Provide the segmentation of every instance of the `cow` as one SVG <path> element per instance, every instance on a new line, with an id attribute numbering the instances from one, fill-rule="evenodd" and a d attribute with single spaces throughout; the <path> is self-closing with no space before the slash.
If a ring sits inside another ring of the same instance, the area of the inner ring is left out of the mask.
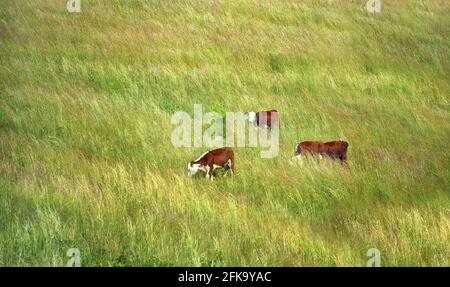
<path id="1" fill-rule="evenodd" d="M 248 117 L 248 121 L 258 127 L 263 127 L 272 128 L 272 124 L 278 124 L 279 122 L 279 116 L 277 110 L 273 109 L 272 110 L 257 112 L 247 112 L 246 114 Z"/>
<path id="2" fill-rule="evenodd" d="M 347 159 L 347 150 L 349 145 L 348 142 L 339 140 L 340 141 L 332 141 L 323 143 L 319 141 L 305 141 L 300 143 L 295 146 L 295 156 L 302 155 L 319 155 L 333 159 L 338 159 L 342 161 L 340 162 L 345 162 Z"/>
<path id="3" fill-rule="evenodd" d="M 191 177 L 196 174 L 199 170 L 206 172 L 206 178 L 213 180 L 213 173 L 215 169 L 219 168 L 230 169 L 232 174 L 234 174 L 234 170 L 235 162 L 233 149 L 229 147 L 224 147 L 216 149 L 203 153 L 197 160 L 191 161 L 188 165 L 188 176 Z M 224 176 L 227 174 L 225 172 Z"/>

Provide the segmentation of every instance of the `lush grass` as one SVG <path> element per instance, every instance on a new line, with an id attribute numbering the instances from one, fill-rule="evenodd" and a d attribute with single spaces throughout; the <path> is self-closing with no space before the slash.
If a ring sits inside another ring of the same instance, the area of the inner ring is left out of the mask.
<path id="1" fill-rule="evenodd" d="M 67 248 L 80 247 L 83 265 L 246 265 L 365 265 L 367 248 L 380 248 L 383 265 L 450 265 L 450 155 L 449 77 L 450 73 L 450 6 L 448 1 L 383 1 L 382 14 L 365 13 L 365 1 L 332 1 L 242 0 L 224 1 L 174 0 L 132 1 L 82 0 L 82 14 L 67 14 L 64 1 L 1 0 L 0 8 L 0 265 L 65 265 Z M 170 142 L 172 113 L 179 110 L 192 112 L 195 103 L 202 103 L 206 111 L 243 111 L 276 108 L 281 112 L 280 153 L 276 159 L 260 159 L 258 149 L 236 148 L 237 175 L 212 182 L 185 177 L 185 164 L 203 152 L 205 148 L 175 149 Z M 325 160 L 297 165 L 286 164 L 296 142 L 309 139 L 328 140 L 344 138 L 350 143 L 348 168 Z"/>

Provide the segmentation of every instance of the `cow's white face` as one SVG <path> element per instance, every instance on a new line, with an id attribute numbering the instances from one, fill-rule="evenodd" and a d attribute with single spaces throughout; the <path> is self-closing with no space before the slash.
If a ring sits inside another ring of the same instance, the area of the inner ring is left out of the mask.
<path id="1" fill-rule="evenodd" d="M 195 175 L 200 169 L 200 164 L 195 164 L 189 163 L 188 166 L 188 176 L 191 177 Z"/>
<path id="2" fill-rule="evenodd" d="M 255 123 L 256 121 L 256 112 L 248 112 L 248 121 L 251 123 Z"/>

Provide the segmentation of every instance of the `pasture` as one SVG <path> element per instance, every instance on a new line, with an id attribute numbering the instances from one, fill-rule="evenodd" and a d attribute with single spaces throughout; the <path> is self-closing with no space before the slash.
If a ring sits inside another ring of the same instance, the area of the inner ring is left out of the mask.
<path id="1" fill-rule="evenodd" d="M 382 266 L 450 266 L 450 106 L 450 3 L 444 0 L 382 1 L 382 13 L 366 13 L 366 0 L 339 1 L 311 0 L 304 1 L 282 0 L 155 0 L 143 1 L 81 0 L 81 13 L 67 13 L 65 0 L 1 0 L 0 5 L 0 266 L 65 266 L 68 248 L 79 248 L 84 266 L 366 266 L 368 248 L 379 248 Z M 277 109 L 281 118 L 279 156 L 262 160 L 259 148 L 235 148 L 236 174 L 213 181 L 186 177 L 186 166 L 208 148 L 175 148 L 171 142 L 171 116 L 179 110 L 191 113 L 195 104 L 202 104 L 205 111 L 232 112 Z M 306 140 L 339 140 L 349 141 L 347 167 L 330 160 L 305 160 L 302 165 L 290 162 L 296 143 Z"/>

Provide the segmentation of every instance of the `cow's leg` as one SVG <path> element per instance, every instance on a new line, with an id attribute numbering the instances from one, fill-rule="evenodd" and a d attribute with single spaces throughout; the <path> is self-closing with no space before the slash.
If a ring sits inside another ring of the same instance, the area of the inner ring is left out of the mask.
<path id="1" fill-rule="evenodd" d="M 214 170 L 215 170 L 214 165 L 210 165 L 209 167 L 208 165 L 210 179 L 212 182 L 214 178 L 213 174 Z"/>
<path id="2" fill-rule="evenodd" d="M 210 176 L 210 171 L 211 173 L 210 168 L 209 166 L 208 166 L 206 166 L 206 178 L 209 178 Z"/>
<path id="3" fill-rule="evenodd" d="M 213 165 L 213 171 L 219 168 L 223 169 L 224 171 L 223 175 L 221 176 L 226 177 L 227 173 L 227 165 L 229 168 L 229 162 L 228 162 L 226 163 L 222 166 L 218 165 Z"/>
<path id="4" fill-rule="evenodd" d="M 224 177 L 226 177 L 228 172 L 228 168 L 227 170 L 226 166 L 230 167 L 229 166 L 229 161 L 226 165 L 225 167 L 224 165 L 224 171 L 225 169 L 223 176 Z"/>
<path id="5" fill-rule="evenodd" d="M 232 161 L 233 160 L 229 159 L 224 167 L 228 167 L 229 168 L 225 170 L 223 177 L 225 177 L 227 175 L 228 171 L 229 169 L 230 171 L 230 172 L 233 176 L 233 171 L 234 167 L 232 163 Z"/>
<path id="6" fill-rule="evenodd" d="M 345 151 L 344 153 L 340 154 L 339 158 L 342 165 L 343 164 L 347 165 L 347 156 Z"/>
<path id="7" fill-rule="evenodd" d="M 232 175 L 234 175 L 235 169 L 235 162 L 234 155 L 233 153 L 229 160 L 230 164 L 230 170 Z"/>

